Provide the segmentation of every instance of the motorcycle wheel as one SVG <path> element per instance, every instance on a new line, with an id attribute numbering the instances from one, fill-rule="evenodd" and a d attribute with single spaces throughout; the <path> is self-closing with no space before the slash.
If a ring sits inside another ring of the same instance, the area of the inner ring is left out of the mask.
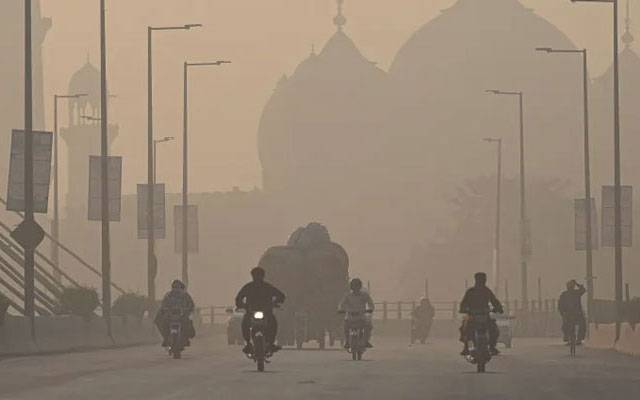
<path id="1" fill-rule="evenodd" d="M 353 361 L 357 361 L 358 359 L 358 351 L 356 351 L 352 350 L 351 355 L 352 355 L 352 359 Z"/>
<path id="2" fill-rule="evenodd" d="M 361 351 L 359 351 L 355 354 L 357 354 L 357 361 L 361 361 L 362 359 L 363 352 Z"/>
<path id="3" fill-rule="evenodd" d="M 180 339 L 179 334 L 173 334 L 171 338 L 170 354 L 172 355 L 173 359 L 180 359 L 181 357 L 181 350 L 179 350 L 179 341 Z"/>
<path id="4" fill-rule="evenodd" d="M 480 373 L 485 373 L 486 369 L 486 364 L 483 362 L 478 362 L 477 365 L 477 372 Z"/>
<path id="5" fill-rule="evenodd" d="M 264 337 L 260 336 L 254 338 L 254 356 L 256 360 L 257 365 L 257 369 L 260 373 L 264 371 L 265 363 L 265 346 Z"/>

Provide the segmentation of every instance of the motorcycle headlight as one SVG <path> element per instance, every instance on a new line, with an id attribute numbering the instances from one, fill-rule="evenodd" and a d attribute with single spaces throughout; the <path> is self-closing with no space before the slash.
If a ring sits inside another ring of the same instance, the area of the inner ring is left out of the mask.
<path id="1" fill-rule="evenodd" d="M 258 311 L 253 314 L 254 319 L 261 320 L 264 318 L 264 313 L 260 311 Z"/>

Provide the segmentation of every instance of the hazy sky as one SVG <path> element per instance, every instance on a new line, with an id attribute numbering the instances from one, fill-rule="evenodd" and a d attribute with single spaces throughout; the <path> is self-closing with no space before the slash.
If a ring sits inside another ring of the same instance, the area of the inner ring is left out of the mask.
<path id="1" fill-rule="evenodd" d="M 154 33 L 156 124 L 156 136 L 181 136 L 182 100 L 182 62 L 230 59 L 233 65 L 193 72 L 191 90 L 191 187 L 193 191 L 227 190 L 234 186 L 249 189 L 260 184 L 260 170 L 256 147 L 256 132 L 262 109 L 282 74 L 290 74 L 301 60 L 307 57 L 313 44 L 320 48 L 335 30 L 332 20 L 336 12 L 336 0 L 108 0 L 109 60 L 110 91 L 118 96 L 114 101 L 111 116 L 120 126 L 120 136 L 115 143 L 113 153 L 125 156 L 124 192 L 135 192 L 135 184 L 146 179 L 146 27 L 190 23 L 204 23 L 206 28 L 197 31 Z M 346 30 L 367 57 L 386 70 L 401 46 L 417 29 L 451 5 L 456 0 L 345 0 L 345 14 L 348 20 Z M 86 62 L 87 55 L 98 64 L 98 0 L 41 0 L 43 15 L 53 18 L 53 26 L 46 40 L 44 50 L 47 123 L 51 124 L 51 96 L 66 92 L 70 75 Z M 611 64 L 611 7 L 605 4 L 574 4 L 567 0 L 522 0 L 524 4 L 559 27 L 580 47 L 588 47 L 591 52 L 591 72 L 594 77 Z M 170 190 L 176 190 L 179 183 L 175 172 L 180 166 L 181 142 L 165 143 L 159 152 L 159 180 L 168 182 Z M 640 22 L 640 7 L 632 3 L 632 18 Z"/>

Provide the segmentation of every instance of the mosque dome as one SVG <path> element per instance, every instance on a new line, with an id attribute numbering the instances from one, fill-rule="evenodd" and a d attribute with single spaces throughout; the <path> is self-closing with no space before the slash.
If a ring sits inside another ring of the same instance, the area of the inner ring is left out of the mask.
<path id="1" fill-rule="evenodd" d="M 435 185 L 439 182 L 456 184 L 479 173 L 492 173 L 493 160 L 481 138 L 489 136 L 503 136 L 507 148 L 505 165 L 515 165 L 506 172 L 509 176 L 516 170 L 518 142 L 518 99 L 486 94 L 487 89 L 524 92 L 525 122 L 528 155 L 527 162 L 531 169 L 558 176 L 558 171 L 566 172 L 565 178 L 579 177 L 579 165 L 574 155 L 580 130 L 581 60 L 535 52 L 535 47 L 576 48 L 565 34 L 516 0 L 459 0 L 415 32 L 397 54 L 388 73 L 394 90 L 395 115 L 392 120 L 403 144 L 395 150 L 405 158 L 399 157 L 419 174 L 427 173 L 434 179 L 425 179 Z"/>
<path id="2" fill-rule="evenodd" d="M 281 77 L 273 95 L 266 105 L 260 123 L 258 135 L 259 154 L 263 169 L 263 184 L 267 191 L 287 190 L 300 192 L 328 186 L 336 188 L 342 184 L 347 185 L 357 179 L 356 175 L 363 172 L 363 166 L 379 155 L 375 142 L 377 137 L 375 119 L 386 80 L 386 73 L 364 57 L 354 43 L 344 31 L 346 20 L 342 13 L 340 0 L 340 10 L 334 21 L 338 29 L 318 54 L 314 48 L 310 55 L 298 65 L 293 74 Z"/>
<path id="3" fill-rule="evenodd" d="M 640 169 L 640 160 L 637 156 L 637 149 L 640 145 L 640 118 L 637 112 L 637 106 L 640 102 L 640 82 L 637 78 L 640 74 L 640 57 L 633 47 L 634 38 L 630 31 L 630 21 L 627 15 L 627 25 L 625 33 L 621 37 L 623 48 L 619 54 L 619 76 L 620 90 L 619 94 L 620 108 L 621 160 L 623 183 L 638 186 L 640 182 L 636 172 Z M 593 160 L 593 172 L 594 180 L 601 182 L 611 182 L 612 177 L 611 170 L 613 162 L 613 66 L 610 66 L 604 73 L 593 80 L 591 87 L 591 122 L 592 148 L 599 149 Z"/>

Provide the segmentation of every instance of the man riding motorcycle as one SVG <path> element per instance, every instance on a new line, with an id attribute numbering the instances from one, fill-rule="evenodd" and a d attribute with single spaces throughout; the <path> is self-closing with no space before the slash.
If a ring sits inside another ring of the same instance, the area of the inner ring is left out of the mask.
<path id="1" fill-rule="evenodd" d="M 474 275 L 475 281 L 475 285 L 467 290 L 464 297 L 461 302 L 459 313 L 470 315 L 487 314 L 493 312 L 501 314 L 504 313 L 503 306 L 491 290 L 486 285 L 487 277 L 486 273 L 479 272 Z M 500 353 L 496 348 L 499 336 L 499 329 L 495 320 L 491 318 L 489 324 L 489 344 L 492 355 L 496 355 Z M 469 354 L 468 342 L 472 332 L 470 332 L 471 325 L 468 318 L 465 318 L 460 329 L 461 334 L 460 339 L 464 345 L 461 355 L 465 356 Z M 490 304 L 493 309 L 490 308 Z"/>
<path id="2" fill-rule="evenodd" d="M 576 280 L 571 280 L 566 284 L 567 290 L 560 295 L 558 303 L 558 308 L 563 320 L 562 327 L 565 342 L 569 342 L 569 339 L 572 334 L 571 330 L 575 328 L 575 323 L 579 326 L 576 340 L 576 344 L 580 345 L 586 336 L 586 321 L 581 302 L 581 297 L 585 294 L 586 290 L 584 286 L 577 283 Z"/>
<path id="3" fill-rule="evenodd" d="M 420 304 L 412 311 L 412 320 L 413 328 L 415 332 L 414 339 L 419 339 L 423 342 L 428 337 L 435 315 L 435 310 L 428 298 L 424 297 L 420 300 Z"/>
<path id="4" fill-rule="evenodd" d="M 187 291 L 183 282 L 179 280 L 174 280 L 171 286 L 171 290 L 165 294 L 161 303 L 160 309 L 157 314 L 155 320 L 156 325 L 163 338 L 162 347 L 169 347 L 169 325 L 168 312 L 174 308 L 180 308 L 184 311 L 182 324 L 187 342 L 185 345 L 189 345 L 189 339 L 195 338 L 195 329 L 192 321 L 189 317 L 194 310 L 195 306 L 192 298 Z"/>
<path id="5" fill-rule="evenodd" d="M 246 343 L 243 352 L 247 354 L 253 354 L 250 334 L 251 326 L 251 316 L 254 311 L 261 311 L 264 313 L 268 328 L 265 334 L 265 340 L 272 354 L 282 348 L 275 344 L 278 326 L 273 310 L 274 306 L 285 302 L 285 294 L 270 284 L 265 281 L 266 271 L 260 267 L 256 267 L 251 270 L 252 281 L 242 287 L 236 297 L 235 302 L 237 308 L 246 310 L 241 324 L 243 337 Z"/>
<path id="6" fill-rule="evenodd" d="M 343 298 L 338 307 L 338 311 L 342 313 L 358 313 L 363 320 L 365 327 L 366 347 L 371 348 L 373 347 L 370 342 L 371 334 L 373 327 L 370 319 L 365 317 L 365 313 L 374 311 L 375 306 L 371 297 L 366 291 L 362 291 L 362 280 L 355 278 L 350 281 L 350 287 L 351 291 Z M 344 331 L 344 347 L 349 348 L 349 317 L 345 318 Z"/>

